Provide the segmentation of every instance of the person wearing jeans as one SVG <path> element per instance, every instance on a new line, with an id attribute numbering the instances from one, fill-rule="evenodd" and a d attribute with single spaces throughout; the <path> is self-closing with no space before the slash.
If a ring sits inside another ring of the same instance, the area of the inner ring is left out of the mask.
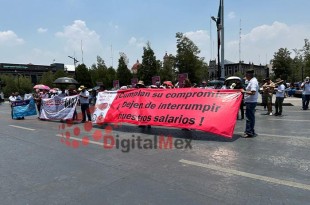
<path id="1" fill-rule="evenodd" d="M 84 123 L 86 120 L 86 115 L 87 113 L 88 121 L 91 121 L 91 116 L 89 108 L 89 93 L 86 89 L 86 86 L 85 88 L 82 84 L 82 86 L 80 86 L 78 90 L 81 91 L 79 95 L 80 99 L 81 108 L 82 114 L 82 121 L 80 122 Z"/>
<path id="2" fill-rule="evenodd" d="M 254 76 L 254 70 L 249 70 L 247 71 L 246 72 L 246 80 L 248 80 L 248 84 L 245 90 L 241 91 L 244 93 L 244 100 L 246 107 L 246 126 L 243 138 L 252 137 L 256 135 L 254 127 L 255 127 L 255 110 L 257 103 L 258 97 L 258 93 L 259 85 L 257 80 Z"/>
<path id="3" fill-rule="evenodd" d="M 276 89 L 276 96 L 275 107 L 276 113 L 275 111 L 275 116 L 281 116 L 282 114 L 282 107 L 285 95 L 285 87 L 283 83 L 283 79 L 282 81 L 279 77 L 276 81 L 276 83 L 278 86 Z"/>

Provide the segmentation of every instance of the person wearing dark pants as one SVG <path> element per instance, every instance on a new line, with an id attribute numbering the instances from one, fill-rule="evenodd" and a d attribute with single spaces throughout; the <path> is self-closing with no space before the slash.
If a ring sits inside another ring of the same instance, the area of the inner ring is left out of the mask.
<path id="1" fill-rule="evenodd" d="M 303 88 L 302 97 L 302 108 L 303 110 L 307 110 L 309 109 L 310 93 L 310 78 L 308 77 L 307 76 L 305 80 L 301 85 L 302 90 Z"/>
<path id="2" fill-rule="evenodd" d="M 275 116 L 281 116 L 282 114 L 282 107 L 284 99 L 285 93 L 285 87 L 283 83 L 283 79 L 282 81 L 279 77 L 276 81 L 276 85 L 278 85 L 278 87 L 276 89 L 276 96 L 275 107 L 276 113 L 275 111 Z"/>
<path id="3" fill-rule="evenodd" d="M 80 91 L 79 98 L 80 96 L 80 100 L 82 115 L 82 121 L 80 122 L 84 123 L 86 120 L 86 113 L 87 115 L 88 121 L 91 121 L 91 116 L 89 108 L 89 93 L 86 89 L 86 86 L 85 88 L 82 84 L 82 86 L 80 86 L 78 90 Z"/>
<path id="4" fill-rule="evenodd" d="M 248 83 L 247 87 L 243 90 L 242 91 L 244 94 L 244 100 L 246 107 L 246 126 L 245 131 L 243 136 L 244 138 L 251 137 L 255 136 L 256 134 L 254 129 L 255 125 L 255 109 L 257 104 L 258 96 L 258 91 L 259 87 L 257 79 L 254 76 L 254 70 L 250 70 L 246 71 L 246 76 L 245 76 Z"/>

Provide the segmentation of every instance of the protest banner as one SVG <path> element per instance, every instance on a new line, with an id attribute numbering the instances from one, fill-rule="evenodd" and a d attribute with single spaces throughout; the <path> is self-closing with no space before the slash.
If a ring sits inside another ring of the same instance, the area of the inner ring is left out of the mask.
<path id="1" fill-rule="evenodd" d="M 37 114 L 35 102 L 34 102 L 33 98 L 29 98 L 31 99 L 25 100 L 12 102 L 12 113 L 13 119 L 15 119 L 22 118 L 22 117 L 35 115 Z"/>
<path id="2" fill-rule="evenodd" d="M 234 90 L 219 90 L 191 88 L 182 89 L 137 89 L 123 90 L 112 92 L 102 92 L 98 94 L 95 112 L 91 121 L 96 124 L 125 122 L 140 125 L 148 125 L 172 127 L 192 129 L 200 130 L 216 134 L 230 138 L 232 137 L 242 96 L 241 92 Z"/>
<path id="3" fill-rule="evenodd" d="M 40 119 L 55 120 L 63 120 L 72 119 L 77 105 L 78 99 L 78 95 L 74 95 L 76 96 L 71 96 L 63 97 L 55 96 L 54 98 L 42 99 L 41 111 L 40 115 Z"/>

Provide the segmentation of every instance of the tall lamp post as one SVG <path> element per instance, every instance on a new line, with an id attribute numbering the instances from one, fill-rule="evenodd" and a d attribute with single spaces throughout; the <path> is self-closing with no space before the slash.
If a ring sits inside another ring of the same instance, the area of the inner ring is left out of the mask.
<path id="1" fill-rule="evenodd" d="M 75 57 L 69 56 L 68 57 L 74 60 L 74 77 L 76 80 L 76 63 L 79 62 Z"/>
<path id="2" fill-rule="evenodd" d="M 221 31 L 220 25 L 218 21 L 219 21 L 219 19 L 213 16 L 210 18 L 216 23 L 217 31 L 217 42 L 218 46 L 217 49 L 217 58 L 218 64 L 217 75 L 218 79 L 219 79 L 221 75 L 221 71 L 220 56 L 220 29 Z"/>
<path id="3" fill-rule="evenodd" d="M 220 4 L 217 18 L 213 16 L 212 15 L 211 19 L 216 22 L 218 38 L 218 58 L 219 60 L 219 50 L 221 46 L 221 64 L 220 66 L 219 64 L 219 71 L 220 75 L 218 75 L 219 79 L 225 79 L 225 75 L 224 56 L 224 0 L 220 0 Z M 219 62 L 220 63 L 220 62 L 218 59 Z"/>

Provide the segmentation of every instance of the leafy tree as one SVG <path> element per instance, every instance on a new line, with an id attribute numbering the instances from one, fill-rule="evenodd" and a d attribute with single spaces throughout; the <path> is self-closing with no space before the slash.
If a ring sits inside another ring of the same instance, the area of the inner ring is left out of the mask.
<path id="1" fill-rule="evenodd" d="M 54 74 L 54 80 L 56 80 L 58 78 L 62 77 L 66 77 L 69 75 L 63 70 L 57 70 Z"/>
<path id="2" fill-rule="evenodd" d="M 107 70 L 106 79 L 107 79 L 106 81 L 107 83 L 105 84 L 106 88 L 112 88 L 113 86 L 113 80 L 117 79 L 116 78 L 116 72 L 114 68 L 113 67 L 109 67 Z"/>
<path id="3" fill-rule="evenodd" d="M 15 83 L 17 80 L 17 84 L 19 88 L 18 89 L 19 93 L 23 95 L 23 94 L 27 93 L 31 93 L 33 90 L 33 86 L 31 80 L 31 78 L 26 76 L 19 76 L 19 78 L 15 79 Z"/>
<path id="4" fill-rule="evenodd" d="M 106 79 L 107 70 L 107 66 L 105 64 L 104 60 L 99 56 L 97 56 L 97 64 L 93 64 L 90 69 L 90 73 L 93 86 L 97 84 L 97 82 L 101 82 L 106 85 L 109 83 L 107 77 Z"/>
<path id="5" fill-rule="evenodd" d="M 292 59 L 290 56 L 291 53 L 290 52 L 287 48 L 280 48 L 274 55 L 274 57 L 272 61 L 275 77 L 276 78 L 280 78 L 284 80 L 287 80 L 289 75 L 291 75 L 292 71 L 291 67 Z"/>
<path id="6" fill-rule="evenodd" d="M 5 96 L 5 97 L 9 97 L 11 94 L 12 93 L 17 91 L 18 90 L 18 86 L 13 75 L 1 75 L 1 78 L 4 84 L 3 91 L 3 92 Z"/>
<path id="7" fill-rule="evenodd" d="M 199 82 L 205 76 L 201 76 L 201 72 L 205 72 L 203 66 L 204 64 L 202 63 L 204 59 L 199 57 L 198 55 L 200 51 L 196 45 L 187 37 L 182 33 L 178 32 L 176 35 L 177 41 L 177 49 L 176 62 L 178 70 L 178 73 L 188 73 L 188 76 L 192 83 L 193 82 Z"/>
<path id="8" fill-rule="evenodd" d="M 159 65 L 155 55 L 154 56 L 154 52 L 150 46 L 150 43 L 148 42 L 145 48 L 144 46 L 143 49 L 142 63 L 139 69 L 138 68 L 138 73 L 137 75 L 139 79 L 139 80 L 143 80 L 146 85 L 150 85 L 152 81 L 152 77 L 158 75 L 160 65 Z"/>
<path id="9" fill-rule="evenodd" d="M 302 73 L 303 71 L 303 77 L 308 76 L 310 76 L 310 43 L 308 39 L 304 39 L 305 43 L 302 50 L 303 52 L 304 63 Z M 303 78 L 302 80 L 304 80 Z"/>
<path id="10" fill-rule="evenodd" d="M 92 87 L 91 76 L 89 71 L 85 64 L 81 64 L 76 67 L 76 80 L 81 84 L 79 85 L 83 85 L 87 87 Z"/>
<path id="11" fill-rule="evenodd" d="M 118 61 L 118 67 L 116 72 L 116 76 L 120 83 L 120 85 L 129 85 L 131 82 L 132 75 L 126 63 L 126 55 L 122 53 Z"/>
<path id="12" fill-rule="evenodd" d="M 166 54 L 163 61 L 163 66 L 160 70 L 160 76 L 162 81 L 175 81 L 176 79 L 175 66 L 176 59 L 175 58 L 172 54 L 168 55 Z"/>
<path id="13" fill-rule="evenodd" d="M 41 84 L 43 84 L 49 86 L 49 87 L 53 87 L 54 77 L 54 73 L 53 75 L 52 71 L 47 71 L 49 72 L 44 72 L 39 82 Z"/>

